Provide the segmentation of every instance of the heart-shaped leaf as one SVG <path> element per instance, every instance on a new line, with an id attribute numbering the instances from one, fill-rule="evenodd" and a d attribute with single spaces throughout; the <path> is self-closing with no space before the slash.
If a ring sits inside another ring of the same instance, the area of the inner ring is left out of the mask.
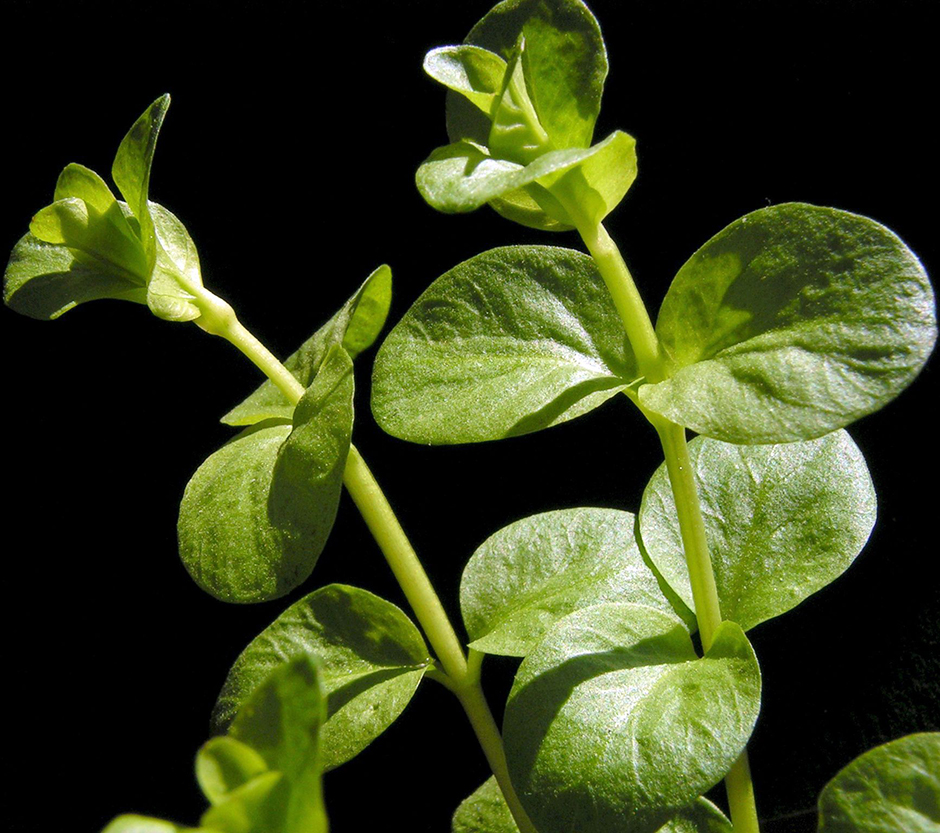
<path id="1" fill-rule="evenodd" d="M 639 604 L 603 604 L 573 613 L 557 624 L 519 669 L 505 710 L 504 735 L 510 774 L 526 810 L 541 833 L 608 833 L 612 830 L 651 833 L 723 778 L 743 749 L 755 724 L 760 702 L 760 674 L 753 651 L 739 626 L 724 621 L 705 657 L 698 658 L 683 622 L 673 615 Z"/>
<path id="2" fill-rule="evenodd" d="M 429 652 L 417 628 L 398 607 L 366 591 L 342 585 L 329 585 L 296 602 L 250 643 L 233 665 L 212 714 L 215 730 L 223 731 L 241 706 L 267 674 L 282 663 L 305 653 L 314 653 L 322 659 L 321 680 L 327 697 L 328 717 L 322 731 L 323 766 L 328 770 L 356 756 L 394 721 L 409 702 L 430 664 Z"/>
<path id="3" fill-rule="evenodd" d="M 876 519 L 876 496 L 863 455 L 846 431 L 838 431 L 814 441 L 763 446 L 737 446 L 698 436 L 688 446 L 700 498 L 722 614 L 747 629 L 787 611 L 843 573 L 865 545 Z M 639 516 L 639 530 L 642 546 L 663 577 L 689 607 L 694 606 L 673 494 L 664 464 L 656 471 L 645 490 Z"/>
<path id="4" fill-rule="evenodd" d="M 670 379 L 638 389 L 642 406 L 701 433 L 724 441 L 749 444 L 814 439 L 885 406 L 913 380 L 932 350 L 936 336 L 934 295 L 927 276 L 915 255 L 891 231 L 869 219 L 838 210 L 794 203 L 759 210 L 736 221 L 706 243 L 679 271 L 663 302 L 655 330 L 678 369 Z"/>
<path id="5" fill-rule="evenodd" d="M 579 508 L 545 513 L 522 519 L 495 533 L 477 549 L 465 568 L 459 591 L 464 624 L 472 641 L 471 647 L 482 652 L 514 656 L 526 656 L 557 621 L 578 609 L 606 602 L 632 602 L 675 613 L 660 588 L 656 576 L 644 562 L 634 538 L 634 516 L 628 512 L 596 508 Z M 684 613 L 694 622 L 687 608 Z"/>
<path id="6" fill-rule="evenodd" d="M 576 251 L 539 246 L 520 246 L 491 250 L 462 263 L 434 282 L 390 333 L 376 357 L 371 408 L 376 419 L 386 432 L 416 442 L 439 444 L 485 441 L 537 431 L 586 413 L 629 385 L 636 377 L 635 361 L 616 311 L 591 258 Z"/>

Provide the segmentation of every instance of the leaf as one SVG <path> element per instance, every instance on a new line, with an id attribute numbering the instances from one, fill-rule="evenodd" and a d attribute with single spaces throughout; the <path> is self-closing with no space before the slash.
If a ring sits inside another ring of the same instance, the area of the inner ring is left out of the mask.
<path id="1" fill-rule="evenodd" d="M 262 757 L 252 748 L 228 736 L 211 738 L 200 750 L 196 759 L 196 776 L 202 791 L 212 804 L 220 803 L 231 793 L 267 770 L 267 765 Z"/>
<path id="2" fill-rule="evenodd" d="M 65 246 L 46 243 L 28 233 L 19 240 L 12 252 L 4 274 L 4 302 L 19 313 L 41 320 L 53 320 L 79 304 L 103 298 L 112 298 L 146 304 L 146 288 L 129 282 L 124 274 L 104 269 L 101 263 Z"/>
<path id="3" fill-rule="evenodd" d="M 794 203 L 755 211 L 727 227 L 702 247 L 680 270 L 664 299 L 655 330 L 678 368 L 670 380 L 638 389 L 643 407 L 715 439 L 748 444 L 814 439 L 881 408 L 910 384 L 930 354 L 936 337 L 933 291 L 918 259 L 892 232 L 869 219 L 838 210 Z"/>
<path id="4" fill-rule="evenodd" d="M 197 830 L 181 827 L 169 822 L 157 819 L 135 815 L 123 815 L 113 820 L 101 833 L 203 833 L 203 827 Z"/>
<path id="5" fill-rule="evenodd" d="M 292 795 L 290 783 L 281 772 L 269 771 L 253 779 L 231 793 L 220 803 L 212 806 L 202 816 L 201 823 L 205 828 L 222 833 L 287 833 L 287 814 Z"/>
<path id="6" fill-rule="evenodd" d="M 702 437 L 690 441 L 689 451 L 701 503 L 722 614 L 747 629 L 787 611 L 843 573 L 849 567 L 866 543 L 876 520 L 876 496 L 863 455 L 846 431 L 838 431 L 814 441 L 764 446 L 737 446 Z M 652 477 L 644 493 L 638 521 L 641 544 L 666 581 L 690 608 L 694 606 L 672 492 L 664 464 Z"/>
<path id="7" fill-rule="evenodd" d="M 872 749 L 856 759 L 837 774 L 824 788 L 819 799 L 819 833 L 936 833 L 940 828 L 940 732 L 910 735 Z"/>
<path id="8" fill-rule="evenodd" d="M 331 346 L 340 343 L 352 359 L 373 344 L 384 326 L 391 300 L 391 270 L 386 264 L 372 272 L 359 288 L 337 313 L 283 363 L 304 387 L 310 386 Z M 234 426 L 249 425 L 268 418 L 291 418 L 293 408 L 284 395 L 274 384 L 266 380 L 256 391 L 222 418 L 222 422 Z"/>
<path id="9" fill-rule="evenodd" d="M 464 571 L 459 594 L 464 623 L 476 651 L 522 657 L 531 652 L 555 623 L 575 610 L 604 602 L 632 602 L 675 613 L 661 591 L 655 575 L 644 563 L 634 538 L 634 515 L 624 511 L 594 508 L 579 508 L 543 513 L 517 521 L 494 534 L 477 549 Z"/>
<path id="10" fill-rule="evenodd" d="M 195 245 L 182 222 L 168 210 L 159 204 L 151 202 L 149 205 L 157 243 L 156 260 L 148 285 L 147 299 L 150 309 L 161 319 L 175 321 L 191 321 L 201 316 L 201 309 L 194 303 L 194 290 L 203 285 L 198 253 Z"/>
<path id="11" fill-rule="evenodd" d="M 705 657 L 699 659 L 681 619 L 661 611 L 635 604 L 603 604 L 576 612 L 561 621 L 521 664 L 506 706 L 504 735 L 510 774 L 526 810 L 541 833 L 609 833 L 612 829 L 643 833 L 655 830 L 723 777 L 742 751 L 756 721 L 760 700 L 760 673 L 752 650 L 739 626 L 724 621 Z"/>
<path id="12" fill-rule="evenodd" d="M 181 558 L 192 577 L 203 589 L 225 602 L 255 602 L 278 598 L 308 578 L 329 535 L 336 514 L 352 426 L 353 377 L 351 360 L 341 347 L 333 347 L 320 372 L 295 409 L 293 427 L 275 422 L 263 422 L 245 431 L 206 460 L 188 483 L 181 505 L 178 528 Z"/>
<path id="13" fill-rule="evenodd" d="M 392 724 L 410 700 L 430 663 L 429 652 L 417 628 L 399 608 L 367 591 L 336 584 L 319 589 L 290 607 L 248 645 L 232 667 L 212 714 L 215 731 L 224 731 L 240 707 L 267 674 L 282 663 L 305 653 L 317 654 L 322 660 L 321 677 L 328 703 L 328 717 L 322 731 L 323 768 L 332 769 L 358 754 Z"/>
<path id="14" fill-rule="evenodd" d="M 431 50 L 425 57 L 423 65 L 425 72 L 435 80 L 466 98 L 485 114 L 490 115 L 497 96 L 500 92 L 507 66 L 506 61 L 488 50 L 466 44 L 458 46 L 447 46 Z"/>
<path id="15" fill-rule="evenodd" d="M 491 250 L 462 263 L 432 283 L 387 337 L 375 361 L 372 398 L 373 414 L 384 431 L 415 442 L 438 444 L 485 441 L 537 431 L 586 413 L 627 386 L 636 376 L 635 362 L 615 309 L 590 257 L 574 251 L 540 246 L 519 246 Z"/>
<path id="16" fill-rule="evenodd" d="M 452 824 L 452 833 L 518 833 L 518 829 L 495 778 L 491 776 L 476 790 L 460 804 L 453 817 Z"/>

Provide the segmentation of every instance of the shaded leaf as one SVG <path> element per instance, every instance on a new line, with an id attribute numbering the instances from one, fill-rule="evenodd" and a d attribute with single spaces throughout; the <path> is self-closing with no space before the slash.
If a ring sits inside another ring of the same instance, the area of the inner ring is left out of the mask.
<path id="1" fill-rule="evenodd" d="M 700 437 L 690 441 L 689 452 L 700 498 L 722 614 L 747 629 L 787 611 L 843 573 L 864 547 L 876 520 L 876 496 L 863 455 L 846 431 L 838 431 L 814 441 L 763 446 L 738 446 Z M 656 471 L 645 490 L 639 516 L 641 544 L 664 578 L 690 608 L 694 606 L 673 494 L 664 464 Z"/>
<path id="2" fill-rule="evenodd" d="M 755 655 L 738 625 L 722 623 L 707 654 L 699 659 L 681 619 L 661 611 L 634 604 L 603 604 L 573 613 L 559 623 L 521 665 L 507 703 L 503 730 L 511 776 L 526 810 L 541 833 L 626 831 L 652 833 L 722 778 L 743 750 L 756 720 L 760 701 L 760 676 Z"/>
<path id="3" fill-rule="evenodd" d="M 731 443 L 772 443 L 816 438 L 884 406 L 911 382 L 930 354 L 936 337 L 934 298 L 927 276 L 914 254 L 890 231 L 871 220 L 839 210 L 794 203 L 758 210 L 731 224 L 702 247 L 680 270 L 665 297 L 655 330 L 678 368 L 671 379 L 638 389 L 642 406 L 703 434 Z"/>
<path id="4" fill-rule="evenodd" d="M 570 250 L 534 245 L 493 249 L 459 265 L 431 284 L 387 337 L 376 359 L 371 403 L 376 421 L 389 433 L 408 440 L 436 444 L 484 441 L 533 432 L 584 414 L 627 386 L 636 376 L 635 362 L 616 311 L 590 257 Z"/>
<path id="5" fill-rule="evenodd" d="M 518 833 L 518 829 L 495 778 L 491 776 L 476 790 L 460 804 L 453 817 L 452 824 L 452 833 Z"/>
<path id="6" fill-rule="evenodd" d="M 544 513 L 520 520 L 495 533 L 477 549 L 465 568 L 460 589 L 460 600 L 464 623 L 476 651 L 522 657 L 532 651 L 555 622 L 578 609 L 606 602 L 632 602 L 674 613 L 673 608 L 664 596 L 652 571 L 645 565 L 634 537 L 634 515 L 613 509 L 579 508 Z"/>
<path id="7" fill-rule="evenodd" d="M 208 809 L 202 816 L 201 823 L 204 827 L 220 833 L 287 833 L 287 810 L 292 795 L 289 781 L 280 772 L 268 771 L 246 783 L 226 796 L 224 800 Z"/>

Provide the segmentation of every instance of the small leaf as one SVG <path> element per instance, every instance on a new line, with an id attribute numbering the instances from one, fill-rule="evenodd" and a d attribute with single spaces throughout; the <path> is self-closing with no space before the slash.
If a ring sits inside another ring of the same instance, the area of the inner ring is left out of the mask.
<path id="1" fill-rule="evenodd" d="M 212 804 L 217 804 L 224 800 L 228 795 L 268 769 L 264 759 L 252 748 L 230 737 L 224 736 L 211 739 L 200 749 L 196 759 L 196 776 L 202 791 Z"/>
<path id="2" fill-rule="evenodd" d="M 507 66 L 506 61 L 488 50 L 468 45 L 442 47 L 428 52 L 423 65 L 427 74 L 443 85 L 465 97 L 485 114 L 490 115 L 497 96 L 500 92 Z"/>
<path id="3" fill-rule="evenodd" d="M 322 659 L 321 680 L 327 697 L 328 717 L 322 731 L 323 768 L 333 768 L 357 755 L 395 720 L 412 697 L 430 662 L 427 648 L 417 628 L 398 607 L 366 591 L 342 585 L 329 585 L 296 602 L 250 643 L 232 667 L 213 712 L 213 725 L 218 732 L 224 730 L 240 707 L 262 680 L 280 664 L 304 653 L 314 653 Z"/>
<path id="4" fill-rule="evenodd" d="M 747 629 L 792 608 L 843 573 L 864 547 L 876 519 L 876 495 L 862 454 L 846 431 L 838 431 L 814 441 L 764 446 L 735 446 L 700 436 L 689 443 L 689 452 L 700 498 L 722 614 Z M 690 608 L 694 607 L 672 491 L 664 464 L 656 471 L 645 490 L 639 516 L 641 544 L 664 578 Z"/>
<path id="5" fill-rule="evenodd" d="M 453 817 L 452 824 L 452 833 L 518 833 L 518 829 L 495 778 L 492 776 L 460 804 Z"/>
<path id="6" fill-rule="evenodd" d="M 182 222 L 168 210 L 159 204 L 150 201 L 149 205 L 157 244 L 156 260 L 148 285 L 148 305 L 157 316 L 165 320 L 178 321 L 189 321 L 198 318 L 201 312 L 198 306 L 193 302 L 195 289 L 202 286 L 201 270 L 196 247 Z"/>
<path id="7" fill-rule="evenodd" d="M 824 788 L 819 799 L 819 833 L 937 833 L 940 829 L 940 732 L 910 735 L 872 749 L 856 759 L 837 774 Z"/>
<path id="8" fill-rule="evenodd" d="M 292 796 L 290 783 L 281 772 L 271 771 L 258 776 L 231 793 L 220 803 L 213 806 L 202 815 L 201 823 L 205 828 L 222 833 L 287 833 L 287 810 Z"/>
<path id="9" fill-rule="evenodd" d="M 202 833 L 202 828 L 195 830 L 178 826 L 172 823 L 157 819 L 135 815 L 123 815 L 113 820 L 101 833 Z"/>
<path id="10" fill-rule="evenodd" d="M 937 334 L 933 291 L 918 259 L 892 232 L 869 219 L 838 210 L 793 203 L 762 209 L 737 220 L 705 244 L 680 270 L 665 297 L 655 330 L 678 368 L 671 379 L 638 389 L 643 407 L 715 439 L 746 444 L 784 442 L 817 438 L 882 407 L 910 384 L 930 354 Z"/>
<path id="11" fill-rule="evenodd" d="M 391 301 L 391 270 L 386 264 L 372 272 L 360 287 L 338 312 L 283 363 L 305 388 L 311 384 L 330 348 L 340 343 L 352 359 L 373 344 L 384 326 Z M 294 410 L 282 392 L 267 379 L 256 391 L 222 418 L 222 422 L 234 426 L 249 425 L 268 418 L 290 418 Z"/>
<path id="12" fill-rule="evenodd" d="M 534 245 L 493 249 L 459 265 L 431 284 L 388 336 L 376 358 L 372 399 L 373 415 L 386 432 L 411 441 L 436 444 L 485 441 L 537 431 L 586 413 L 624 388 L 636 378 L 635 362 L 613 303 L 589 256 L 569 250 Z"/>
<path id="13" fill-rule="evenodd" d="M 561 621 L 521 664 L 506 706 L 504 734 L 510 773 L 525 808 L 541 833 L 608 833 L 612 830 L 652 833 L 722 778 L 743 750 L 756 720 L 760 701 L 760 673 L 752 650 L 739 626 L 724 621 L 704 658 L 698 658 L 682 620 L 661 611 L 635 604 L 603 604 L 576 612 Z"/>
<path id="14" fill-rule="evenodd" d="M 526 656 L 558 620 L 583 607 L 614 601 L 642 604 L 672 613 L 673 609 L 662 593 L 654 573 L 646 566 L 634 539 L 634 516 L 627 512 L 609 509 L 581 508 L 544 513 L 520 520 L 494 534 L 477 549 L 464 571 L 460 589 L 460 600 L 464 623 L 475 651 L 514 656 Z"/>
<path id="15" fill-rule="evenodd" d="M 351 360 L 341 347 L 334 347 L 295 410 L 293 427 L 273 422 L 258 423 L 208 458 L 190 480 L 182 500 L 178 528 L 181 558 L 194 580 L 213 596 L 228 602 L 255 602 L 278 598 L 308 578 L 331 531 L 337 510 L 352 427 L 353 376 Z"/>

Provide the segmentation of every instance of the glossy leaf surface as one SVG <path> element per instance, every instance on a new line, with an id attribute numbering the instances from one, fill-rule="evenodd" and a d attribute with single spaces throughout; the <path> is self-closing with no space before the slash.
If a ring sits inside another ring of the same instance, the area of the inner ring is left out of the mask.
<path id="1" fill-rule="evenodd" d="M 389 266 L 383 265 L 370 274 L 359 288 L 337 313 L 283 363 L 305 388 L 311 384 L 329 350 L 335 345 L 340 344 L 353 359 L 374 342 L 384 325 L 391 301 L 392 276 Z M 236 426 L 249 425 L 270 418 L 290 419 L 294 409 L 284 395 L 272 382 L 266 380 L 256 391 L 222 418 L 223 423 Z"/>
<path id="2" fill-rule="evenodd" d="M 459 265 L 434 282 L 390 333 L 377 356 L 373 381 L 372 409 L 377 421 L 390 434 L 417 442 L 443 444 L 492 440 L 539 430 L 586 413 L 628 385 L 636 376 L 635 362 L 614 306 L 589 256 L 569 250 L 534 245 L 493 249 Z"/>
<path id="3" fill-rule="evenodd" d="M 465 97 L 488 117 L 491 113 L 497 96 L 500 92 L 507 66 L 506 61 L 488 50 L 465 44 L 458 46 L 447 46 L 432 50 L 426 55 L 423 66 L 427 74 L 443 85 Z"/>
<path id="4" fill-rule="evenodd" d="M 149 207 L 157 244 L 155 264 L 147 286 L 147 302 L 154 314 L 165 320 L 176 321 L 190 321 L 199 317 L 201 310 L 193 303 L 191 289 L 203 286 L 198 253 L 195 245 L 182 222 L 168 210 L 159 204 L 150 202 Z"/>
<path id="5" fill-rule="evenodd" d="M 940 732 L 910 735 L 872 749 L 856 759 L 837 774 L 824 788 L 819 799 L 819 833 L 936 833 L 940 828 Z"/>
<path id="6" fill-rule="evenodd" d="M 212 715 L 216 731 L 224 730 L 244 701 L 273 668 L 296 656 L 311 652 L 322 658 L 321 679 L 327 697 L 328 717 L 322 731 L 323 764 L 326 769 L 334 768 L 359 753 L 393 722 L 409 702 L 430 663 L 429 652 L 417 628 L 398 607 L 366 591 L 338 584 L 321 588 L 290 607 L 249 644 L 232 667 Z"/>
<path id="7" fill-rule="evenodd" d="M 884 406 L 911 382 L 930 354 L 936 337 L 934 298 L 927 276 L 917 258 L 892 232 L 871 220 L 839 210 L 794 203 L 758 210 L 731 224 L 702 247 L 679 271 L 663 302 L 655 330 L 679 369 L 671 379 L 638 390 L 642 405 L 698 432 L 724 441 L 750 444 L 815 439 Z"/>
<path id="8" fill-rule="evenodd" d="M 722 614 L 747 629 L 787 611 L 843 573 L 864 547 L 876 520 L 876 496 L 863 455 L 846 431 L 838 431 L 814 441 L 761 446 L 737 446 L 698 436 L 689 443 L 689 453 L 700 499 Z M 694 606 L 672 491 L 664 464 L 656 471 L 645 490 L 638 520 L 642 546 L 663 577 L 692 610 Z"/>
<path id="9" fill-rule="evenodd" d="M 760 674 L 753 651 L 737 624 L 722 623 L 707 654 L 699 659 L 683 622 L 673 615 L 640 605 L 603 604 L 576 612 L 560 622 L 520 666 L 507 704 L 503 730 L 511 776 L 528 813 L 541 833 L 626 831 L 652 833 L 722 778 L 743 749 L 756 721 L 760 700 Z"/>
<path id="10" fill-rule="evenodd" d="M 477 549 L 465 568 L 460 589 L 461 610 L 472 647 L 478 651 L 513 656 L 527 656 L 554 623 L 578 609 L 606 602 L 631 602 L 674 613 L 663 593 L 654 574 L 645 563 L 634 538 L 634 515 L 624 511 L 594 508 L 579 508 L 545 513 L 522 519 L 495 533 Z"/>
<path id="11" fill-rule="evenodd" d="M 193 476 L 183 496 L 178 527 L 181 559 L 196 582 L 212 595 L 229 602 L 255 602 L 276 598 L 290 591 L 309 576 L 328 537 L 335 518 L 352 428 L 353 377 L 351 360 L 341 347 L 334 347 L 295 410 L 293 427 L 272 421 L 251 427 L 208 458 Z"/>

